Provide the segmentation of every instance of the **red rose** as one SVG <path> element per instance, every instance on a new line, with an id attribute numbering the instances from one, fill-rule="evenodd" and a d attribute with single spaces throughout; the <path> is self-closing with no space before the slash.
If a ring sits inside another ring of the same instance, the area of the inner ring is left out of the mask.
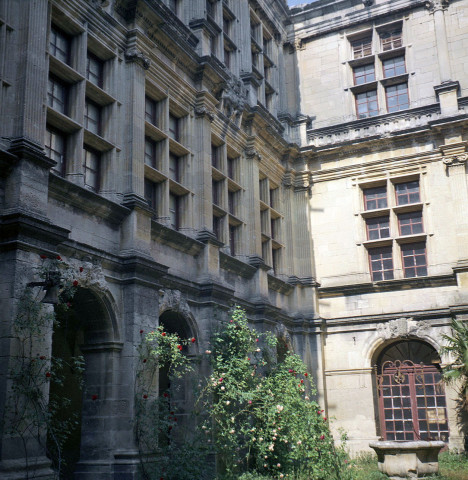
<path id="1" fill-rule="evenodd" d="M 47 256 L 43 254 L 39 256 L 41 257 L 39 258 L 43 259 L 46 259 L 47 257 Z"/>
<path id="2" fill-rule="evenodd" d="M 301 382 L 302 385 L 304 382 L 305 381 L 301 379 L 300 383 Z"/>
<path id="3" fill-rule="evenodd" d="M 51 373 L 50 372 L 46 372 L 45 375 L 48 379 L 49 378 L 51 377 Z"/>
<path id="4" fill-rule="evenodd" d="M 166 336 L 166 333 L 164 332 L 161 333 L 162 336 Z"/>
<path id="5" fill-rule="evenodd" d="M 73 305 L 69 302 L 67 302 L 66 306 L 67 304 L 67 308 L 68 306 L 69 308 Z"/>
<path id="6" fill-rule="evenodd" d="M 163 395 L 166 399 L 167 398 L 169 397 L 169 394 L 165 392 Z"/>
<path id="7" fill-rule="evenodd" d="M 196 340 L 194 336 L 191 340 L 192 343 L 195 343 Z"/>
<path id="8" fill-rule="evenodd" d="M 142 330 L 140 330 L 139 333 L 141 334 L 145 331 Z"/>
<path id="9" fill-rule="evenodd" d="M 98 395 L 97 394 L 93 394 L 91 397 L 92 400 L 94 401 L 98 399 Z"/>
<path id="10" fill-rule="evenodd" d="M 78 286 L 78 281 L 76 280 L 73 281 L 73 286 L 76 287 Z"/>
<path id="11" fill-rule="evenodd" d="M 324 416 L 323 421 L 326 421 L 327 419 L 327 417 L 325 417 Z"/>
<path id="12" fill-rule="evenodd" d="M 46 357 L 43 355 L 39 357 L 41 360 L 44 360 Z"/>
<path id="13" fill-rule="evenodd" d="M 169 426 L 168 429 L 170 432 L 172 430 L 172 426 Z"/>
<path id="14" fill-rule="evenodd" d="M 307 372 L 303 374 L 305 375 L 303 376 L 308 377 L 308 373 Z"/>
<path id="15" fill-rule="evenodd" d="M 62 259 L 60 255 L 59 255 L 55 258 L 60 261 L 62 260 Z"/>
<path id="16" fill-rule="evenodd" d="M 290 369 L 289 368 L 288 373 L 294 373 L 294 370 Z"/>
<path id="17" fill-rule="evenodd" d="M 147 361 L 147 359 L 143 359 L 143 363 L 146 363 Z"/>
<path id="18" fill-rule="evenodd" d="M 259 339 L 257 337 L 256 342 L 259 342 Z"/>
<path id="19" fill-rule="evenodd" d="M 183 348 L 182 345 L 177 345 L 177 348 L 180 350 L 178 351 L 182 351 Z"/>
<path id="20" fill-rule="evenodd" d="M 323 435 L 321 435 L 320 438 L 320 440 L 324 440 L 325 436 Z"/>
<path id="21" fill-rule="evenodd" d="M 144 399 L 147 399 L 148 397 L 147 393 L 146 395 L 145 393 L 143 396 Z"/>
<path id="22" fill-rule="evenodd" d="M 174 418 L 174 421 L 177 422 L 178 421 L 177 418 Z"/>
<path id="23" fill-rule="evenodd" d="M 79 269 L 80 272 L 84 272 L 82 271 L 84 270 L 82 266 L 80 266 Z"/>
<path id="24" fill-rule="evenodd" d="M 222 376 L 219 380 L 220 384 L 223 380 L 223 377 Z"/>
<path id="25" fill-rule="evenodd" d="M 174 412 L 172 411 L 171 410 L 170 415 L 174 415 Z"/>

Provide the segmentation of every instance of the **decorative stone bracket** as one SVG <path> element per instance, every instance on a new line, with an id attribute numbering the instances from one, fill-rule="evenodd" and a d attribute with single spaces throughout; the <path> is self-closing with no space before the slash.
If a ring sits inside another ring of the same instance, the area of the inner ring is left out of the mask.
<path id="1" fill-rule="evenodd" d="M 151 60 L 146 56 L 139 50 L 135 47 L 131 47 L 125 51 L 125 58 L 127 62 L 136 62 L 146 70 L 150 69 Z"/>

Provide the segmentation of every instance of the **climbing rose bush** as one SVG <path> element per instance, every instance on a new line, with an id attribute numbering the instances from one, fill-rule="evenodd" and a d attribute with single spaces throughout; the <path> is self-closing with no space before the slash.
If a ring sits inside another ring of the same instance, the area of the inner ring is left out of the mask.
<path id="1" fill-rule="evenodd" d="M 213 443 L 219 458 L 219 477 L 227 479 L 235 479 L 245 472 L 257 473 L 272 478 L 343 479 L 350 478 L 351 472 L 346 468 L 344 448 L 336 449 L 329 428 L 328 421 L 319 405 L 309 397 L 317 393 L 303 362 L 296 354 L 289 353 L 279 362 L 276 358 L 276 339 L 270 334 L 259 334 L 249 328 L 244 310 L 237 307 L 233 310 L 231 320 L 213 337 L 212 350 L 207 353 L 211 359 L 212 373 L 199 400 L 209 414 L 202 428 Z"/>

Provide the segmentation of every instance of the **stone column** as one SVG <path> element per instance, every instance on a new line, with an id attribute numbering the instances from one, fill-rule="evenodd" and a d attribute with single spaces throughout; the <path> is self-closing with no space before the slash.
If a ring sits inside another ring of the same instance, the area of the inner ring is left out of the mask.
<path id="1" fill-rule="evenodd" d="M 449 0 L 431 0 L 426 2 L 426 6 L 433 15 L 436 44 L 439 68 L 439 73 L 441 84 L 434 87 L 436 94 L 439 98 L 442 115 L 448 115 L 453 114 L 458 112 L 457 92 L 459 88 L 459 82 L 453 81 L 450 63 L 447 35 L 444 11 L 449 7 Z"/>
<path id="2" fill-rule="evenodd" d="M 454 228 L 456 232 L 456 240 L 458 255 L 458 265 L 468 267 L 468 218 L 466 211 L 468 204 L 468 191 L 466 169 L 466 164 L 468 160 L 467 143 L 465 142 L 453 143 L 455 144 L 444 145 L 439 148 L 443 154 L 443 163 L 446 165 L 447 173 L 450 179 L 454 212 L 453 212 L 455 223 Z"/>

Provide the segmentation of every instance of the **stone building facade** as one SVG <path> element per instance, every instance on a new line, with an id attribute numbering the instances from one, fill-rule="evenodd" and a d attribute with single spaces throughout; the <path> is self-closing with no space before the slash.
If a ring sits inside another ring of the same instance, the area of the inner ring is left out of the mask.
<path id="1" fill-rule="evenodd" d="M 79 347 L 85 358 L 85 386 L 82 400 L 80 454 L 75 470 L 76 479 L 136 478 L 139 465 L 133 430 L 136 352 L 141 330 L 154 329 L 160 322 L 173 331 L 198 338 L 193 355 L 207 348 L 211 333 L 235 302 L 244 307 L 254 328 L 273 331 L 302 356 L 315 376 L 319 399 L 336 426 L 347 430 L 353 452 L 363 450 L 377 437 L 435 436 L 460 449 L 464 433 L 455 414 L 455 391 L 441 392 L 437 384 L 441 345 L 452 318 L 465 319 L 468 313 L 468 193 L 466 171 L 468 136 L 468 1 L 321 0 L 289 10 L 284 0 L 3 0 L 0 4 L 0 296 L 2 308 L 0 379 L 0 410 L 4 409 L 11 385 L 7 372 L 15 349 L 11 326 L 20 293 L 35 277 L 40 255 L 60 255 L 70 265 L 85 265 L 73 310 L 80 321 Z M 405 393 L 406 384 L 387 398 L 375 381 L 395 372 L 383 367 L 405 361 L 424 364 L 426 418 L 407 418 L 412 427 L 399 426 L 398 411 L 416 414 L 421 395 Z M 4 478 L 24 478 L 24 449 L 3 431 L 0 446 L 0 471 Z M 47 478 L 47 458 L 36 450 L 35 463 Z M 406 409 L 394 407 L 400 401 L 417 402 Z"/>

